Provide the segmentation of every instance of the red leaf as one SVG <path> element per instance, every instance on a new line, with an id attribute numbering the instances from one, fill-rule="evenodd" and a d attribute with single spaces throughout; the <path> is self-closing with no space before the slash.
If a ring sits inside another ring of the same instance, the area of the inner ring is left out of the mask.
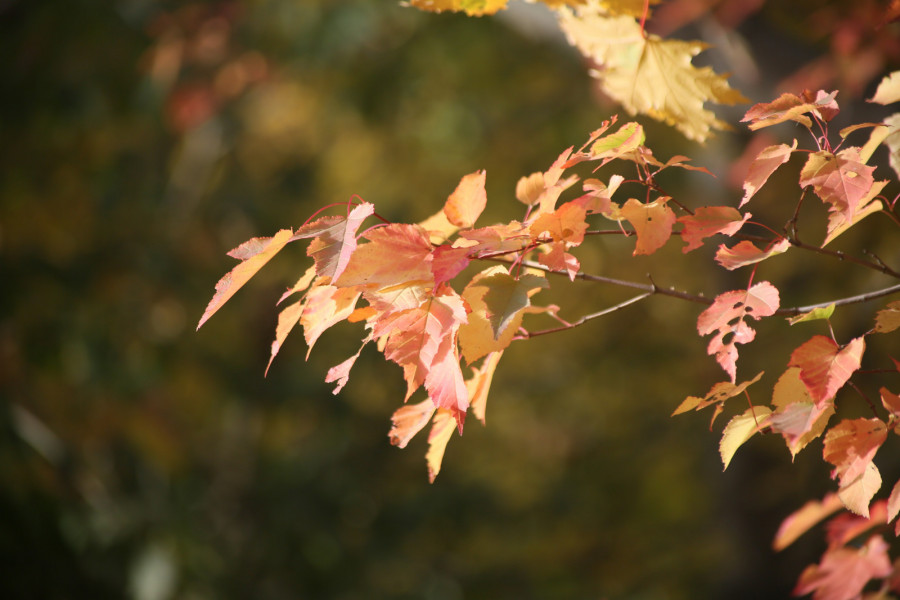
<path id="1" fill-rule="evenodd" d="M 441 284 L 452 280 L 469 265 L 470 261 L 469 255 L 471 249 L 464 247 L 455 248 L 447 245 L 443 245 L 434 249 L 432 253 L 432 262 L 431 267 L 434 278 L 434 285 L 437 286 Z"/>
<path id="2" fill-rule="evenodd" d="M 792 353 L 789 365 L 799 367 L 801 371 L 800 376 L 817 405 L 834 398 L 837 392 L 860 366 L 861 358 L 865 348 L 864 337 L 858 337 L 841 349 L 834 341 L 827 337 L 819 335 L 814 337 L 799 347 Z"/>
<path id="3" fill-rule="evenodd" d="M 242 244 L 228 253 L 232 257 L 238 258 L 243 261 L 219 280 L 216 285 L 216 291 L 204 312 L 197 326 L 197 330 L 254 275 L 263 266 L 288 243 L 292 240 L 293 231 L 288 229 L 279 231 L 275 236 L 268 238 L 254 238 Z"/>
<path id="4" fill-rule="evenodd" d="M 730 236 L 739 231 L 748 218 L 752 217 L 750 213 L 743 215 L 732 207 L 717 206 L 713 207 L 703 207 L 696 209 L 694 215 L 685 215 L 676 220 L 684 225 L 681 236 L 686 245 L 682 250 L 684 254 L 702 246 L 702 240 L 716 234 L 722 234 Z"/>
<path id="5" fill-rule="evenodd" d="M 872 579 L 888 577 L 893 570 L 887 553 L 888 545 L 881 536 L 872 536 L 862 548 L 854 548 L 842 547 L 826 551 L 819 565 L 810 565 L 801 575 L 793 594 L 798 596 L 813 593 L 814 600 L 851 600 L 858 597 L 867 583 Z"/>
<path id="6" fill-rule="evenodd" d="M 743 185 L 744 195 L 739 206 L 746 204 L 767 181 L 777 168 L 789 160 L 793 151 L 797 149 L 797 142 L 795 138 L 791 146 L 784 144 L 774 145 L 763 149 L 751 163 Z"/>
<path id="7" fill-rule="evenodd" d="M 756 320 L 774 314 L 779 305 L 778 290 L 769 282 L 759 282 L 747 290 L 737 290 L 723 293 L 717 297 L 712 305 L 702 312 L 698 319 L 698 331 L 701 336 L 716 332 L 715 336 L 709 343 L 707 351 L 711 355 L 715 355 L 717 361 L 731 377 L 731 381 L 735 382 L 736 372 L 736 362 L 738 355 L 736 344 L 744 344 L 753 340 L 756 332 L 743 320 L 748 316 Z"/>
<path id="8" fill-rule="evenodd" d="M 487 202 L 485 187 L 486 173 L 484 169 L 464 176 L 454 191 L 449 197 L 444 207 L 444 212 L 448 219 L 453 225 L 463 228 L 468 228 L 472 226 L 485 208 Z"/>

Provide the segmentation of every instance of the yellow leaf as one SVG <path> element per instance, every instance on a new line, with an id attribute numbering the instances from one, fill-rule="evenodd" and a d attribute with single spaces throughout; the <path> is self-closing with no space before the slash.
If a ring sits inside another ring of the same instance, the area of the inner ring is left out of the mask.
<path id="1" fill-rule="evenodd" d="M 470 16 L 479 16 L 492 14 L 498 11 L 506 8 L 507 0 L 410 0 L 409 4 L 414 7 L 427 11 L 434 12 L 452 11 L 457 12 L 464 12 Z"/>
<path id="2" fill-rule="evenodd" d="M 426 461 L 428 470 L 429 482 L 433 483 L 441 468 L 442 461 L 447 445 L 453 433 L 457 428 L 457 423 L 452 412 L 449 410 L 441 408 L 435 414 L 432 423 L 432 428 L 429 434 L 428 441 L 429 448 L 426 454 Z"/>
<path id="3" fill-rule="evenodd" d="M 885 105 L 900 101 L 900 71 L 895 71 L 883 79 L 880 83 L 873 98 L 869 101 L 878 103 Z"/>
<path id="4" fill-rule="evenodd" d="M 624 106 L 630 114 L 642 113 L 674 126 L 690 139 L 702 142 L 709 138 L 711 129 L 729 129 L 728 125 L 704 108 L 704 102 L 709 101 L 725 104 L 748 102 L 739 92 L 729 87 L 727 80 L 708 67 L 698 69 L 691 64 L 692 58 L 706 48 L 705 44 L 696 41 L 664 40 L 654 35 L 644 36 L 638 23 L 630 16 L 608 17 L 600 5 L 592 4 L 575 10 L 559 9 L 560 23 L 570 42 L 599 65 L 595 73 L 604 92 Z"/>
<path id="5" fill-rule="evenodd" d="M 758 406 L 747 409 L 743 414 L 735 416 L 725 427 L 720 444 L 720 454 L 726 470 L 737 449 L 764 426 L 768 416 L 771 412 L 770 408 Z"/>

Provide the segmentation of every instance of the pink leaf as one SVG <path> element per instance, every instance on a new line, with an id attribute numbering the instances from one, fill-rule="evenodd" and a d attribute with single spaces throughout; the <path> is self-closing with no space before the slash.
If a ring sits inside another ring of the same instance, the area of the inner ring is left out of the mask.
<path id="1" fill-rule="evenodd" d="M 789 160 L 793 151 L 797 149 L 797 142 L 795 138 L 791 146 L 784 144 L 770 146 L 762 150 L 752 162 L 743 185 L 744 195 L 739 206 L 746 204 L 767 181 L 777 168 Z"/>
<path id="2" fill-rule="evenodd" d="M 346 219 L 342 220 L 334 226 L 316 236 L 310 244 L 306 254 L 315 260 L 317 275 L 324 277 L 330 277 L 333 281 L 338 279 L 347 266 L 353 253 L 357 247 L 356 233 L 359 227 L 365 219 L 374 213 L 374 206 L 370 203 L 362 203 L 354 208 Z"/>
<path id="3" fill-rule="evenodd" d="M 769 282 L 759 282 L 749 289 L 726 292 L 718 296 L 712 305 L 702 312 L 698 319 L 698 331 L 701 337 L 716 332 L 715 336 L 709 343 L 707 353 L 715 356 L 718 363 L 731 377 L 731 381 L 735 382 L 736 372 L 736 362 L 738 355 L 736 344 L 744 344 L 754 340 L 755 332 L 744 320 L 748 316 L 756 320 L 774 314 L 779 305 L 778 290 Z"/>
<path id="4" fill-rule="evenodd" d="M 332 280 L 337 285 L 343 287 L 359 285 L 387 286 L 406 281 L 433 281 L 434 276 L 431 269 L 432 247 L 428 234 L 423 228 L 417 225 L 401 224 L 393 224 L 371 229 L 363 235 L 370 243 L 361 244 L 352 254 L 346 268 L 339 278 Z"/>
<path id="5" fill-rule="evenodd" d="M 678 218 L 677 221 L 683 224 L 684 228 L 680 234 L 686 245 L 682 250 L 683 254 L 702 246 L 702 240 L 716 234 L 722 234 L 730 236 L 737 232 L 752 214 L 748 213 L 743 216 L 733 207 L 715 206 L 713 207 L 703 207 L 696 209 L 694 215 L 686 215 Z"/>
<path id="6" fill-rule="evenodd" d="M 729 270 L 734 270 L 743 266 L 758 263 L 772 256 L 785 252 L 790 247 L 790 243 L 787 239 L 783 238 L 778 241 L 770 245 L 765 251 L 758 248 L 750 241 L 741 241 L 732 248 L 728 248 L 724 245 L 720 245 L 716 253 L 715 259 L 720 265 Z"/>
<path id="7" fill-rule="evenodd" d="M 786 518 L 780 525 L 773 542 L 773 547 L 777 552 L 787 547 L 812 527 L 831 514 L 842 508 L 842 504 L 836 493 L 829 493 L 820 501 L 812 500 Z"/>
<path id="8" fill-rule="evenodd" d="M 887 553 L 888 545 L 881 536 L 872 536 L 865 545 L 860 548 L 841 547 L 827 550 L 819 565 L 811 565 L 802 573 L 793 594 L 798 596 L 813 593 L 813 600 L 851 600 L 858 597 L 869 580 L 887 577 L 893 570 Z"/>
<path id="9" fill-rule="evenodd" d="M 428 423 L 436 409 L 431 399 L 419 403 L 403 406 L 395 411 L 391 418 L 392 426 L 389 433 L 390 443 L 400 448 L 405 448 L 409 441 Z"/>
<path id="10" fill-rule="evenodd" d="M 801 370 L 800 376 L 816 403 L 820 404 L 833 398 L 837 392 L 860 366 L 861 358 L 865 348 L 864 337 L 858 337 L 841 349 L 834 341 L 827 337 L 818 334 L 792 352 L 789 366 L 798 366 Z"/>

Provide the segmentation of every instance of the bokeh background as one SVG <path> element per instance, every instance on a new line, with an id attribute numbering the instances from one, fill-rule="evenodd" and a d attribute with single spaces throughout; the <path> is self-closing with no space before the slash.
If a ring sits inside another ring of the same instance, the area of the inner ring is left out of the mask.
<path id="1" fill-rule="evenodd" d="M 510 10 L 488 19 L 423 13 L 392 0 L 234 0 L 202 3 L 153 0 L 0 0 L 0 596 L 12 599 L 126 598 L 397 599 L 580 598 L 672 599 L 786 597 L 804 564 L 817 560 L 822 543 L 813 537 L 777 555 L 769 547 L 781 517 L 830 488 L 818 445 L 801 453 L 793 464 L 781 441 L 770 435 L 743 448 L 724 474 L 707 415 L 668 416 L 686 395 L 703 393 L 723 376 L 694 332 L 698 307 L 658 298 L 573 331 L 512 346 L 494 379 L 485 428 L 472 419 L 463 438 L 452 439 L 437 483 L 427 484 L 422 433 L 403 451 L 388 445 L 389 418 L 406 390 L 399 370 L 368 350 L 339 397 L 322 380 L 327 369 L 356 351 L 360 330 L 350 325 L 327 333 L 310 357 L 296 333 L 264 378 L 280 294 L 309 263 L 300 247 L 281 254 L 199 332 L 193 331 L 219 277 L 234 265 L 224 253 L 248 238 L 299 225 L 319 207 L 359 194 L 390 219 L 415 222 L 437 211 L 462 175 L 484 167 L 488 174 L 488 221 L 520 217 L 513 191 L 518 177 L 547 167 L 564 147 L 576 145 L 618 109 L 595 92 L 584 60 L 562 39 L 545 7 L 514 2 Z M 731 82 L 754 101 L 770 101 L 780 90 L 839 89 L 846 122 L 881 119 L 886 112 L 860 101 L 898 61 L 897 30 L 881 2 L 772 2 L 673 0 L 660 9 L 650 29 L 717 45 L 697 61 L 734 74 Z M 642 119 L 658 157 L 687 154 L 717 175 L 673 174 L 665 185 L 691 205 L 737 202 L 744 148 L 798 135 L 789 125 L 760 142 L 744 131 L 722 134 L 702 148 L 663 126 Z M 679 244 L 649 259 L 633 260 L 621 240 L 588 243 L 579 255 L 590 270 L 712 293 L 743 277 L 705 268 L 709 255 L 682 262 Z M 812 265 L 775 272 L 798 305 L 872 283 L 869 274 Z M 626 298 L 620 290 L 557 281 L 546 297 L 573 318 Z M 796 172 L 777 177 L 757 201 L 761 215 L 784 193 L 796 198 Z M 787 347 L 747 349 L 745 376 L 756 367 Z M 887 230 L 880 222 L 864 232 L 869 244 Z M 735 124 L 747 106 L 720 113 Z M 879 464 L 888 482 L 900 467 Z"/>

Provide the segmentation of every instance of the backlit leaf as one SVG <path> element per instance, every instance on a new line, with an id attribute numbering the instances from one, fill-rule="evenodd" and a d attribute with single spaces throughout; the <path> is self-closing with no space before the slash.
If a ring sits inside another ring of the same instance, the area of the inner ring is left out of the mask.
<path id="1" fill-rule="evenodd" d="M 889 523 L 895 519 L 900 512 L 900 479 L 893 487 L 887 502 L 887 512 L 886 521 Z"/>
<path id="2" fill-rule="evenodd" d="M 744 344 L 753 340 L 756 332 L 744 320 L 748 316 L 756 320 L 774 314 L 779 305 L 779 292 L 771 283 L 763 281 L 756 284 L 747 290 L 737 290 L 723 293 L 716 298 L 713 304 L 701 313 L 698 319 L 698 331 L 701 337 L 715 332 L 715 337 L 710 341 L 707 350 L 708 354 L 715 356 L 718 363 L 731 377 L 733 383 L 736 375 L 736 362 L 738 355 L 736 344 Z"/>
<path id="3" fill-rule="evenodd" d="M 541 214 L 531 225 L 529 230 L 532 236 L 537 238 L 545 234 L 550 236 L 555 241 L 563 241 L 570 245 L 578 245 L 582 243 L 588 225 L 585 220 L 586 210 L 574 202 L 566 202 L 553 212 Z"/>
<path id="4" fill-rule="evenodd" d="M 436 409 L 433 402 L 429 399 L 419 403 L 404 405 L 395 411 L 391 418 L 392 426 L 389 432 L 390 444 L 404 449 L 413 436 L 427 425 Z"/>
<path id="5" fill-rule="evenodd" d="M 879 471 L 875 465 L 871 462 L 865 465 L 864 472 L 852 480 L 841 484 L 837 494 L 847 509 L 861 516 L 869 518 L 870 514 L 869 507 L 872 499 L 881 487 L 882 479 Z"/>
<path id="6" fill-rule="evenodd" d="M 811 95 L 804 94 L 803 97 L 788 93 L 783 94 L 773 102 L 756 104 L 747 111 L 741 121 L 750 123 L 749 129 L 756 130 L 790 120 L 795 121 L 808 128 L 812 127 L 812 122 L 807 113 L 814 113 L 827 122 L 836 114 L 837 106 L 834 99 L 837 92 L 828 94 L 820 90 L 814 99 Z"/>
<path id="7" fill-rule="evenodd" d="M 550 251 L 544 254 L 539 255 L 538 259 L 539 263 L 544 265 L 554 271 L 566 272 L 572 282 L 580 269 L 580 263 L 576 257 L 566 252 L 566 244 L 563 242 L 556 242 L 550 245 Z"/>
<path id="8" fill-rule="evenodd" d="M 348 264 L 353 253 L 357 248 L 356 233 L 359 227 L 366 218 L 374 213 L 374 206 L 369 203 L 362 203 L 354 208 L 350 213 L 347 218 L 315 237 L 308 247 L 307 255 L 314 259 L 317 275 L 324 277 L 329 277 L 336 281 Z"/>
<path id="9" fill-rule="evenodd" d="M 697 208 L 692 215 L 685 215 L 676 220 L 684 225 L 681 236 L 686 245 L 682 248 L 682 252 L 686 253 L 702 246 L 702 240 L 716 234 L 721 234 L 729 236 L 733 235 L 739 231 L 751 214 L 747 213 L 743 215 L 732 207 L 715 206 Z"/>
<path id="10" fill-rule="evenodd" d="M 232 257 L 240 259 L 242 262 L 219 280 L 216 285 L 216 291 L 200 319 L 196 329 L 198 329 L 254 275 L 292 239 L 293 233 L 290 229 L 278 231 L 275 236 L 268 238 L 254 238 L 242 244 L 228 253 Z"/>
<path id="11" fill-rule="evenodd" d="M 493 376 L 500 359 L 504 351 L 498 351 L 490 354 L 484 359 L 483 363 L 480 367 L 472 369 L 474 374 L 465 382 L 469 397 L 470 405 L 473 415 L 485 425 L 485 417 L 487 397 L 491 386 Z"/>
<path id="12" fill-rule="evenodd" d="M 800 346 L 792 353 L 789 365 L 801 368 L 800 376 L 817 405 L 834 398 L 837 392 L 849 379 L 853 372 L 859 368 L 865 346 L 864 337 L 856 338 L 842 348 L 829 338 L 818 334 Z"/>
<path id="13" fill-rule="evenodd" d="M 890 104 L 895 102 L 900 101 L 900 71 L 895 71 L 883 78 L 879 84 L 875 94 L 870 101 L 884 105 Z"/>
<path id="14" fill-rule="evenodd" d="M 575 10 L 560 10 L 560 23 L 570 42 L 599 66 L 594 73 L 605 93 L 623 105 L 630 114 L 642 113 L 674 126 L 691 140 L 704 141 L 709 137 L 711 129 L 728 129 L 727 125 L 704 107 L 705 101 L 732 104 L 748 101 L 740 93 L 728 86 L 727 80 L 708 67 L 698 69 L 691 64 L 692 58 L 707 47 L 703 43 L 664 39 L 652 34 L 646 35 L 632 16 L 610 17 L 598 6 L 589 6 Z"/>
<path id="15" fill-rule="evenodd" d="M 434 276 L 431 269 L 431 257 L 432 247 L 427 232 L 419 226 L 399 223 L 371 229 L 363 235 L 370 241 L 361 245 L 354 251 L 346 268 L 339 278 L 334 281 L 335 285 L 345 287 L 359 285 L 391 285 L 405 281 L 420 280 L 433 280 Z"/>
<path id="16" fill-rule="evenodd" d="M 890 303 L 876 314 L 876 319 L 875 332 L 882 333 L 888 333 L 900 328 L 900 300 Z"/>
<path id="17" fill-rule="evenodd" d="M 681 414 L 690 410 L 701 410 L 711 405 L 719 405 L 725 401 L 744 392 L 746 388 L 755 383 L 762 377 L 763 372 L 760 372 L 752 379 L 737 385 L 731 382 L 721 382 L 713 385 L 709 392 L 703 397 L 697 397 L 691 396 L 686 398 L 675 410 L 671 416 Z"/>
<path id="18" fill-rule="evenodd" d="M 464 176 L 454 191 L 449 197 L 443 209 L 450 223 L 461 228 L 467 228 L 472 227 L 484 209 L 487 201 L 485 188 L 486 172 L 482 170 Z"/>
<path id="19" fill-rule="evenodd" d="M 833 403 L 827 402 L 817 406 L 800 378 L 800 368 L 792 367 L 785 371 L 774 386 L 772 404 L 777 408 L 768 421 L 773 431 L 782 435 L 793 458 L 813 440 L 821 435 L 835 411 Z"/>
<path id="20" fill-rule="evenodd" d="M 665 204 L 669 198 L 664 197 L 647 204 L 633 198 L 628 200 L 619 212 L 623 219 L 627 219 L 635 229 L 637 240 L 633 255 L 648 255 L 653 253 L 667 242 L 671 234 L 672 228 L 676 220 L 674 212 Z"/>
<path id="21" fill-rule="evenodd" d="M 827 235 L 821 246 L 823 247 L 827 245 L 852 226 L 868 216 L 882 210 L 883 206 L 882 201 L 873 199 L 884 189 L 888 181 L 875 181 L 867 194 L 854 206 L 849 206 L 846 210 L 838 211 L 834 210 L 829 213 L 829 222 L 827 228 Z"/>
<path id="22" fill-rule="evenodd" d="M 870 199 L 869 195 L 874 183 L 873 175 L 874 167 L 867 166 L 860 162 L 859 148 L 851 147 L 842 150 L 836 155 L 826 151 L 811 153 L 801 172 L 800 179 L 801 187 L 811 186 L 822 201 L 830 205 L 828 210 L 844 215 L 840 222 L 831 222 L 828 229 L 830 233 L 844 221 L 852 223 L 854 215 L 862 210 Z"/>
<path id="23" fill-rule="evenodd" d="M 859 597 L 868 582 L 873 579 L 886 577 L 892 573 L 891 561 L 887 553 L 888 545 L 881 536 L 873 536 L 860 548 L 846 547 L 832 548 L 826 551 L 819 565 L 811 565 L 802 573 L 796 586 L 792 593 L 797 596 L 813 593 L 814 600 L 852 600 Z"/>
<path id="24" fill-rule="evenodd" d="M 446 409 L 438 409 L 434 416 L 431 430 L 429 434 L 428 441 L 429 448 L 426 454 L 426 461 L 428 472 L 429 482 L 433 483 L 440 471 L 443 457 L 446 449 L 446 446 L 456 429 L 457 423 L 452 412 Z"/>
<path id="25" fill-rule="evenodd" d="M 304 307 L 304 302 L 301 300 L 290 305 L 283 309 L 279 314 L 276 330 L 276 338 L 272 343 L 270 353 L 270 359 L 266 368 L 266 375 L 274 359 L 284 342 L 286 338 L 299 321 Z"/>
<path id="26" fill-rule="evenodd" d="M 836 305 L 832 303 L 827 306 L 815 308 L 805 313 L 792 317 L 788 318 L 789 325 L 793 325 L 802 322 L 817 320 L 828 319 L 832 316 Z"/>
<path id="27" fill-rule="evenodd" d="M 715 255 L 715 259 L 720 265 L 729 270 L 733 270 L 745 266 L 758 263 L 775 255 L 783 253 L 792 246 L 786 238 L 782 238 L 776 242 L 772 244 L 765 250 L 761 250 L 751 242 L 746 240 L 740 242 L 730 249 L 724 245 L 720 245 Z"/>
<path id="28" fill-rule="evenodd" d="M 789 160 L 793 152 L 797 147 L 797 141 L 795 138 L 791 146 L 784 144 L 770 146 L 762 150 L 753 161 L 750 166 L 743 185 L 744 193 L 740 206 L 746 204 L 767 181 L 777 168 Z"/>
<path id="29" fill-rule="evenodd" d="M 767 418 L 772 409 L 760 406 L 749 408 L 743 413 L 732 418 L 724 429 L 719 448 L 720 454 L 726 470 L 737 449 L 767 424 Z"/>
<path id="30" fill-rule="evenodd" d="M 408 0 L 411 6 L 427 11 L 436 12 L 450 11 L 459 12 L 464 12 L 470 16 L 479 16 L 492 14 L 498 11 L 506 8 L 508 0 Z"/>
<path id="31" fill-rule="evenodd" d="M 787 547 L 812 527 L 822 520 L 843 507 L 842 503 L 836 493 L 829 493 L 820 501 L 812 500 L 790 515 L 781 523 L 773 542 L 773 547 L 777 552 Z"/>
<path id="32" fill-rule="evenodd" d="M 340 288 L 328 285 L 319 285 L 310 289 L 306 295 L 300 321 L 304 328 L 304 335 L 308 346 L 307 359 L 315 343 L 322 333 L 335 324 L 347 318 L 353 311 L 361 293 L 356 288 Z"/>

